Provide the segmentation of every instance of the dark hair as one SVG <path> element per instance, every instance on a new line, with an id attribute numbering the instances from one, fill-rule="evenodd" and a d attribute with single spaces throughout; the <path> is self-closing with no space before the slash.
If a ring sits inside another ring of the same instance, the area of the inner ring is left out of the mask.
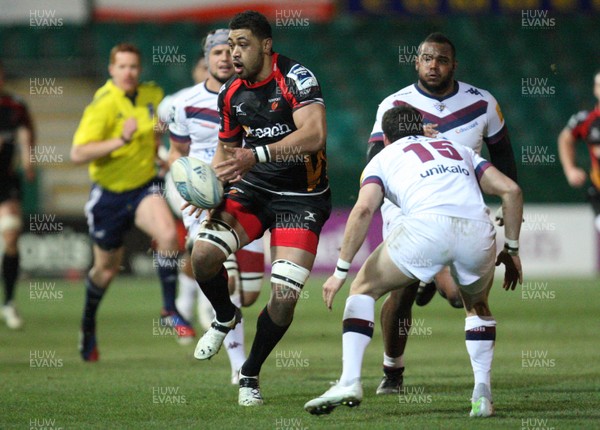
<path id="1" fill-rule="evenodd" d="M 428 35 L 420 44 L 418 50 L 419 54 L 421 52 L 421 48 L 424 43 L 431 43 L 446 44 L 450 46 L 452 54 L 453 59 L 457 58 L 456 57 L 456 52 L 454 44 L 450 40 L 449 38 L 442 33 L 438 32 L 435 32 Z"/>
<path id="2" fill-rule="evenodd" d="M 272 38 L 272 28 L 265 16 L 258 12 L 250 10 L 239 13 L 233 17 L 229 24 L 229 30 L 248 29 L 261 40 L 268 38 Z"/>
<path id="3" fill-rule="evenodd" d="M 405 106 L 397 106 L 390 109 L 385 112 L 382 119 L 382 129 L 385 136 L 392 142 L 394 142 L 404 137 L 414 135 L 423 135 L 423 119 L 421 114 L 418 110 L 411 106 L 403 105 Z"/>

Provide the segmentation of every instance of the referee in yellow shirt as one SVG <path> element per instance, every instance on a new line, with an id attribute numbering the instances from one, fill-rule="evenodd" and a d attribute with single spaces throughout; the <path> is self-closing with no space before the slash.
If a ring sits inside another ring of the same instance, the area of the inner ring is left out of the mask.
<path id="1" fill-rule="evenodd" d="M 75 164 L 89 163 L 89 173 L 93 183 L 89 200 L 85 206 L 90 235 L 93 241 L 94 263 L 86 279 L 86 297 L 81 329 L 80 352 L 84 361 L 97 361 L 99 357 L 95 331 L 96 325 L 95 316 L 104 293 L 119 270 L 124 251 L 123 236 L 134 224 L 157 242 L 156 262 L 163 292 L 164 308 L 161 313 L 164 323 L 173 326 L 181 339 L 191 341 L 196 336 L 191 325 L 180 316 L 175 307 L 175 298 L 177 274 L 177 237 L 175 223 L 167 204 L 161 195 L 162 185 L 161 180 L 156 178 L 156 159 L 157 140 L 154 132 L 157 120 L 156 109 L 163 96 L 162 89 L 152 83 L 139 83 L 141 56 L 138 48 L 130 44 L 119 44 L 111 50 L 108 70 L 111 77 L 104 86 L 97 91 L 91 104 L 87 106 L 73 140 L 71 159 Z"/>

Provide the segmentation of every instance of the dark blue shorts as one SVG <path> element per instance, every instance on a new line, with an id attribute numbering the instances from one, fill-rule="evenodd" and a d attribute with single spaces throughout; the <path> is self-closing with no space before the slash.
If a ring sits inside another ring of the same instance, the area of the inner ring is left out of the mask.
<path id="1" fill-rule="evenodd" d="M 164 186 L 161 179 L 156 178 L 145 185 L 136 189 L 120 193 L 111 192 L 96 184 L 92 186 L 89 199 L 85 206 L 85 210 L 90 236 L 96 245 L 105 250 L 117 249 L 123 245 L 124 234 L 134 225 L 136 211 L 140 203 L 146 196 L 161 193 Z"/>

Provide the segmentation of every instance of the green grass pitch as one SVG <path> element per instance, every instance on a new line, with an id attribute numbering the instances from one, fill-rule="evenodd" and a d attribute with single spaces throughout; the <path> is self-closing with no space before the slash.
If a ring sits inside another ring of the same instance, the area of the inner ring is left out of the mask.
<path id="1" fill-rule="evenodd" d="M 230 385 L 230 367 L 224 350 L 208 362 L 199 362 L 192 357 L 194 346 L 179 346 L 172 337 L 155 330 L 161 300 L 157 280 L 118 277 L 100 308 L 98 325 L 100 363 L 82 363 L 76 348 L 83 300 L 83 283 L 23 280 L 18 287 L 18 305 L 27 325 L 21 332 L 10 332 L 3 324 L 0 328 L 0 429 L 56 428 L 69 429 L 402 429 L 600 429 L 600 389 L 599 298 L 598 279 L 578 280 L 527 280 L 525 287 L 508 293 L 496 282 L 489 301 L 498 325 L 492 380 L 496 416 L 488 419 L 470 419 L 468 415 L 472 385 L 472 373 L 464 342 L 464 312 L 453 309 L 438 295 L 426 308 L 415 307 L 413 315 L 415 330 L 407 350 L 404 395 L 379 397 L 373 394 L 381 376 L 381 334 L 378 321 L 363 364 L 364 401 L 359 408 L 338 407 L 330 416 L 314 417 L 303 411 L 304 402 L 322 393 L 341 372 L 341 318 L 348 285 L 335 300 L 333 312 L 327 311 L 321 299 L 319 278 L 310 280 L 297 307 L 293 325 L 262 368 L 261 385 L 266 406 L 248 409 L 237 406 L 237 387 Z M 255 330 L 256 315 L 267 300 L 266 286 L 258 303 L 245 311 L 247 352 Z"/>

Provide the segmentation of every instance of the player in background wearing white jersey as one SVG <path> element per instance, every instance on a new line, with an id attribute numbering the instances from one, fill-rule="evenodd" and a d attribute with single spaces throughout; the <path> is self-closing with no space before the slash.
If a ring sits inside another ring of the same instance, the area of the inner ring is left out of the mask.
<path id="1" fill-rule="evenodd" d="M 504 119 L 497 101 L 489 92 L 454 79 L 454 75 L 457 65 L 455 47 L 447 37 L 440 33 L 431 33 L 419 46 L 415 67 L 418 74 L 418 81 L 387 97 L 379 106 L 375 123 L 369 141 L 368 159 L 372 158 L 383 146 L 382 118 L 385 112 L 395 106 L 408 105 L 417 109 L 423 116 L 427 135 L 447 139 L 472 149 L 479 155 L 485 142 L 493 165 L 504 174 L 516 182 L 517 178 L 514 156 Z M 385 301 L 381 313 L 381 321 L 384 338 L 384 357 L 383 364 L 384 376 L 377 390 L 377 394 L 396 394 L 402 389 L 404 365 L 404 353 L 412 318 L 411 308 L 414 302 L 421 306 L 427 304 L 436 292 L 435 285 L 454 307 L 462 308 L 462 302 L 458 294 L 458 289 L 446 268 L 435 277 L 435 281 L 418 288 L 418 283 L 405 289 L 392 292 Z M 383 234 L 384 240 L 401 213 L 401 209 L 386 201 L 381 209 L 384 223 Z M 428 255 L 418 257 L 427 262 Z M 501 226 L 501 210 L 497 215 Z"/>
<path id="2" fill-rule="evenodd" d="M 496 254 L 495 231 L 480 191 L 501 197 L 504 212 L 506 244 L 496 263 L 507 265 L 503 288 L 514 289 L 522 280 L 521 263 L 518 254 L 518 243 L 522 213 L 522 195 L 518 185 L 469 148 L 444 139 L 424 137 L 421 114 L 413 107 L 399 106 L 385 112 L 382 121 L 386 148 L 371 160 L 363 172 L 358 199 L 348 219 L 335 273 L 323 284 L 323 299 L 330 310 L 336 293 L 342 287 L 352 260 L 363 243 L 373 216 L 385 198 L 402 210 L 387 238 L 366 260 L 352 283 L 343 316 L 343 371 L 338 383 L 321 396 L 306 403 L 305 409 L 312 414 L 328 413 L 341 404 L 355 406 L 362 402 L 361 368 L 364 352 L 373 334 L 375 301 L 391 290 L 407 288 L 417 280 L 429 283 L 442 267 L 449 266 L 453 279 L 458 285 L 467 315 L 465 322 L 466 345 L 474 373 L 474 385 L 470 417 L 487 417 L 494 414 L 490 379 L 496 330 L 496 322 L 488 306 L 488 295 L 493 282 Z M 422 266 L 413 256 L 423 253 L 431 261 Z"/>
<path id="3" fill-rule="evenodd" d="M 171 143 L 169 157 L 170 164 L 182 156 L 191 156 L 207 163 L 212 161 L 218 142 L 219 115 L 217 109 L 217 98 L 220 87 L 234 75 L 232 59 L 228 43 L 229 29 L 220 29 L 209 32 L 203 44 L 209 74 L 206 80 L 181 93 L 173 105 L 173 120 L 169 126 Z M 247 279 L 240 279 L 237 260 L 233 255 L 225 263 L 229 277 L 229 286 L 232 302 L 239 307 L 250 304 L 250 297 L 242 298 L 241 287 L 248 289 L 254 300 L 258 297 L 263 276 L 264 257 L 261 239 L 249 244 L 245 249 L 260 267 L 259 273 L 243 273 L 254 278 L 253 282 Z M 238 384 L 238 372 L 245 360 L 243 321 L 227 334 L 224 343 L 229 357 L 232 370 L 232 384 Z M 205 298 L 191 272 L 191 265 L 187 264 L 188 270 L 184 277 L 180 277 L 178 307 L 182 313 L 192 313 L 195 298 L 203 297 L 206 303 L 210 304 Z M 188 244 L 190 248 L 200 228 L 201 219 L 191 215 L 185 210 L 182 215 L 185 227 L 188 232 Z M 203 314 L 209 311 L 214 317 L 214 311 L 211 307 L 202 309 Z M 189 264 L 189 254 L 186 259 Z"/>

